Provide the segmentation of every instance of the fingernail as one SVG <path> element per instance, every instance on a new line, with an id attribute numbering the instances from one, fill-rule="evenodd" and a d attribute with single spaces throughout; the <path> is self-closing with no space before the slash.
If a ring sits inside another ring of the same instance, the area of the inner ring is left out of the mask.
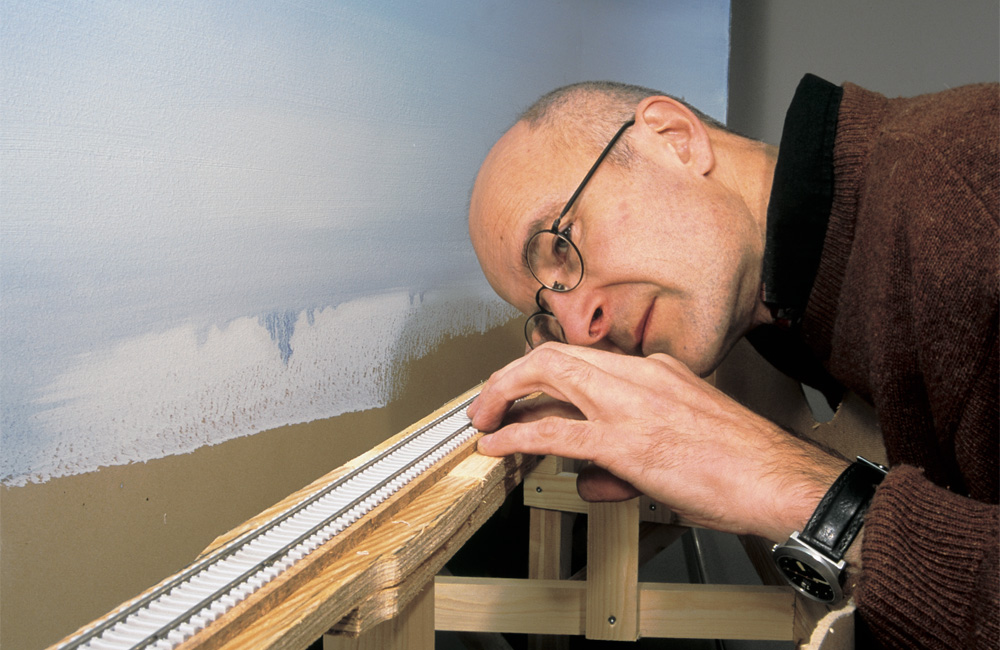
<path id="1" fill-rule="evenodd" d="M 488 435 L 485 435 L 479 439 L 477 443 L 477 450 L 481 453 L 485 455 L 490 455 L 489 448 L 490 444 Z"/>

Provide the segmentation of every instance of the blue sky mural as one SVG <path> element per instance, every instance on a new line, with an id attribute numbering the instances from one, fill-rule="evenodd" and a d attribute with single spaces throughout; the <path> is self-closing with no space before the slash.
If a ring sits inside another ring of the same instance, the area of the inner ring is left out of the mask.
<path id="1" fill-rule="evenodd" d="M 513 315 L 489 293 L 468 243 L 464 214 L 473 175 L 491 143 L 534 98 L 555 86 L 588 78 L 611 78 L 665 88 L 724 119 L 729 2 L 457 2 L 284 1 L 40 2 L 11 0 L 0 9 L 0 331 L 0 481 L 13 485 L 186 451 L 259 430 L 384 404 L 391 396 L 393 363 L 421 353 L 449 334 L 488 329 Z"/>

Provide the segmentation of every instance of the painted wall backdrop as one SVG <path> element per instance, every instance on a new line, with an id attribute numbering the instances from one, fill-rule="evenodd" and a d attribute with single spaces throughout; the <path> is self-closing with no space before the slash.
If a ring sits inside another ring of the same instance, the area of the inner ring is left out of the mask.
<path id="1" fill-rule="evenodd" d="M 383 405 L 393 396 L 393 365 L 424 352 L 451 334 L 489 329 L 514 315 L 488 289 L 468 243 L 465 212 L 472 179 L 487 149 L 523 107 L 554 86 L 590 78 L 608 78 L 650 85 L 681 95 L 715 117 L 725 119 L 729 2 L 721 0 L 435 1 L 171 0 L 158 2 L 7 0 L 0 9 L 0 479 L 7 487 L 180 453 L 271 428 Z"/>

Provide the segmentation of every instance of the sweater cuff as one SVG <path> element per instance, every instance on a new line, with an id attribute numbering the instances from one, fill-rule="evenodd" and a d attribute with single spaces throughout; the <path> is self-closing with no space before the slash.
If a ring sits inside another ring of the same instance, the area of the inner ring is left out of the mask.
<path id="1" fill-rule="evenodd" d="M 889 473 L 876 493 L 866 518 L 862 550 L 862 571 L 855 596 L 859 611 L 879 639 L 887 647 L 908 647 L 919 646 L 949 648 L 996 647 L 998 636 L 998 508 L 953 493 L 930 483 L 916 467 L 900 466 Z"/>

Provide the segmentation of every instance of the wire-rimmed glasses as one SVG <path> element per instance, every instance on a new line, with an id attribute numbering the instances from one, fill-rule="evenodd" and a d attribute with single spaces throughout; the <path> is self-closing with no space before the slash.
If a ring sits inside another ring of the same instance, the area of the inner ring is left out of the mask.
<path id="1" fill-rule="evenodd" d="M 543 304 L 541 294 L 543 289 L 564 293 L 575 289 L 583 279 L 584 267 L 581 253 L 571 238 L 572 225 L 560 231 L 561 221 L 571 208 L 584 188 L 625 130 L 634 124 L 634 118 L 623 124 L 608 143 L 549 229 L 537 231 L 529 240 L 525 252 L 527 265 L 532 274 L 542 285 L 534 297 L 539 310 L 527 318 L 524 330 L 527 343 L 532 349 L 548 341 L 566 342 L 565 332 L 553 313 Z"/>

